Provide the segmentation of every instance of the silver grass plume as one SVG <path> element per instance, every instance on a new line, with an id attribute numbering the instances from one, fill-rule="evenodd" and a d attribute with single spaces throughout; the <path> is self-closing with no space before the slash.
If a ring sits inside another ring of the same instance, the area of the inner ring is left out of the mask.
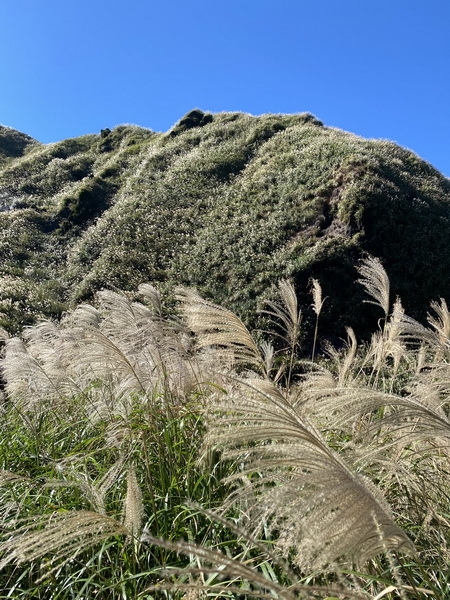
<path id="1" fill-rule="evenodd" d="M 50 322 L 44 322 L 25 331 L 25 341 L 15 337 L 7 341 L 2 367 L 6 381 L 6 391 L 8 396 L 24 410 L 45 409 L 50 408 L 49 403 L 55 405 L 64 403 L 64 398 L 80 393 L 80 388 L 67 370 L 67 365 L 64 359 L 67 341 L 56 325 Z"/>
<path id="2" fill-rule="evenodd" d="M 378 258 L 371 256 L 362 260 L 358 268 L 358 272 L 361 277 L 358 281 L 365 289 L 372 300 L 365 300 L 365 302 L 377 305 L 383 310 L 385 317 L 388 316 L 390 304 L 390 284 L 388 276 L 381 262 Z"/>
<path id="3" fill-rule="evenodd" d="M 264 359 L 252 336 L 244 324 L 234 313 L 203 298 L 194 290 L 180 287 L 177 291 L 177 297 L 180 303 L 187 326 L 196 336 L 196 342 L 197 348 L 214 347 L 218 348 L 217 357 L 231 365 L 237 363 L 251 366 L 259 370 L 264 369 Z"/>
<path id="4" fill-rule="evenodd" d="M 160 293 L 153 285 L 149 284 L 141 284 L 138 289 L 140 295 L 145 301 L 155 315 L 162 318 L 163 314 L 162 301 Z"/>
<path id="5" fill-rule="evenodd" d="M 22 521 L 22 525 L 17 528 L 17 522 L 13 522 L 13 528 L 7 540 L 0 544 L 0 554 L 3 555 L 0 561 L 0 569 L 11 563 L 21 564 L 25 562 L 41 560 L 47 555 L 52 555 L 45 566 L 49 569 L 43 577 L 47 576 L 66 562 L 74 558 L 79 551 L 98 544 L 112 536 L 118 535 L 126 536 L 131 534 L 120 522 L 95 512 L 83 511 L 66 511 L 68 512 L 57 513 L 35 517 Z"/>
<path id="6" fill-rule="evenodd" d="M 13 482 L 15 483 L 25 481 L 29 481 L 29 478 L 23 476 L 7 470 L 1 469 L 0 470 L 0 486 L 6 484 L 12 483 Z"/>
<path id="7" fill-rule="evenodd" d="M 73 397 L 77 398 L 77 410 L 84 401 L 86 414 L 90 420 L 110 417 L 118 406 L 119 412 L 132 399 L 142 398 L 146 401 L 161 399 L 178 404 L 184 400 L 202 379 L 200 361 L 191 359 L 184 340 L 187 336 L 180 326 L 164 322 L 154 306 L 148 307 L 140 303 L 133 303 L 123 294 L 103 291 L 98 296 L 98 308 L 88 305 L 81 305 L 58 325 L 47 321 L 26 330 L 23 341 L 15 338 L 7 342 L 3 368 L 7 382 L 6 390 L 9 398 L 22 409 L 39 411 L 65 408 L 68 417 L 74 410 Z M 144 289 L 147 299 L 151 294 L 153 305 L 157 304 L 156 292 L 149 286 Z"/>
<path id="8" fill-rule="evenodd" d="M 141 537 L 144 514 L 143 497 L 141 488 L 138 481 L 134 465 L 130 465 L 128 469 L 127 484 L 127 490 L 123 512 L 123 525 L 130 533 L 130 537 L 137 540 Z"/>
<path id="9" fill-rule="evenodd" d="M 326 298 L 322 298 L 322 289 L 320 283 L 317 279 L 311 279 L 311 293 L 313 298 L 313 302 L 312 306 L 314 311 L 317 316 L 319 316 L 323 307 L 324 302 Z"/>
<path id="10" fill-rule="evenodd" d="M 291 402 L 269 381 L 253 379 L 240 381 L 228 396 L 217 394 L 210 404 L 208 419 L 207 447 L 223 448 L 225 458 L 237 459 L 244 468 L 229 479 L 235 482 L 245 479 L 247 485 L 241 485 L 229 500 L 243 502 L 256 532 L 266 522 L 278 535 L 277 546 L 286 555 L 294 550 L 296 563 L 302 570 L 329 567 L 345 560 L 361 562 L 387 550 L 412 550 L 412 544 L 406 535 L 393 521 L 388 507 L 379 493 L 366 479 L 352 472 L 337 454 L 333 452 L 303 412 L 302 403 Z"/>
<path id="11" fill-rule="evenodd" d="M 23 505 L 33 484 L 31 479 L 7 470 L 0 469 L 0 531 L 3 530 L 4 523 L 16 519 L 20 513 Z"/>
<path id="12" fill-rule="evenodd" d="M 101 331 L 123 351 L 139 380 L 139 383 L 148 395 L 166 393 L 167 397 L 171 395 L 178 397 L 187 395 L 196 385 L 199 378 L 198 365 L 188 357 L 184 343 L 184 331 L 179 324 L 165 322 L 159 313 L 161 309 L 159 296 L 153 287 L 148 285 L 139 288 L 145 298 L 153 304 L 149 307 L 137 302 L 132 303 L 122 294 L 105 291 L 99 294 L 100 309 L 106 312 L 100 327 Z"/>
<path id="13" fill-rule="evenodd" d="M 374 453 L 374 447 L 369 445 L 372 439 L 377 445 L 377 452 L 387 458 L 389 446 L 404 449 L 413 444 L 421 444 L 415 446 L 415 452 L 426 453 L 431 443 L 441 445 L 444 449 L 450 442 L 450 421 L 445 406 L 448 402 L 448 397 L 443 398 L 433 383 L 427 380 L 414 382 L 407 393 L 398 394 L 359 384 L 357 380 L 343 385 L 329 373 L 324 372 L 315 374 L 311 384 L 304 387 L 306 408 L 314 412 L 315 418 L 331 428 L 345 432 L 358 430 L 360 441 L 367 450 L 360 451 L 362 456 Z"/>
<path id="14" fill-rule="evenodd" d="M 233 558 L 223 552 L 187 541 L 174 542 L 157 538 L 148 533 L 144 532 L 143 541 L 195 558 L 198 567 L 184 567 L 180 569 L 170 569 L 171 577 L 178 575 L 184 577 L 189 574 L 194 583 L 185 583 L 173 581 L 163 582 L 147 587 L 146 591 L 152 592 L 165 591 L 186 591 L 185 599 L 211 597 L 219 599 L 227 597 L 231 594 L 237 598 L 243 596 L 268 600 L 272 599 L 285 600 L 309 600 L 313 598 L 337 596 L 342 593 L 348 599 L 362 600 L 367 599 L 367 595 L 361 590 L 354 590 L 337 585 L 322 586 L 311 583 L 293 583 L 286 585 L 266 576 L 265 572 L 257 569 L 256 559 Z M 268 558 L 264 550 L 258 556 L 259 560 L 264 560 Z M 242 537 L 247 540 L 246 534 L 242 531 Z M 262 551 L 259 544 L 257 550 Z"/>
<path id="15" fill-rule="evenodd" d="M 266 307 L 261 312 L 269 316 L 274 329 L 271 333 L 280 338 L 285 345 L 279 352 L 287 354 L 288 358 L 281 361 L 279 370 L 273 381 L 279 381 L 283 375 L 287 389 L 289 388 L 294 369 L 301 343 L 301 334 L 302 312 L 298 305 L 298 301 L 296 292 L 292 282 L 285 280 L 281 280 L 278 284 L 275 299 L 265 301 Z"/>
<path id="16" fill-rule="evenodd" d="M 413 443 L 422 442 L 430 442 L 435 443 L 438 439 L 443 447 L 447 449 L 450 442 L 450 421 L 443 407 L 442 400 L 432 387 L 422 385 L 418 385 L 409 395 L 397 395 L 367 390 L 365 395 L 362 391 L 358 392 L 359 400 L 358 411 L 360 415 L 365 414 L 381 408 L 389 408 L 390 410 L 384 412 L 382 418 L 370 420 L 367 432 L 372 438 L 376 435 L 380 436 L 383 431 L 394 439 L 397 446 L 406 447 Z M 421 452 L 420 447 L 415 447 L 416 452 Z M 422 451 L 426 451 L 426 447 L 422 445 Z M 341 396 L 339 403 L 343 402 Z"/>
<path id="17" fill-rule="evenodd" d="M 124 342 L 112 333 L 111 323 L 105 323 L 99 312 L 98 324 L 91 324 L 92 311 L 90 307 L 81 306 L 73 313 L 72 318 L 82 351 L 75 354 L 73 358 L 81 372 L 89 372 L 92 380 L 110 378 L 114 385 L 115 391 L 118 397 L 124 394 L 133 394 L 145 393 L 148 374 L 135 359 L 134 348 L 128 348 L 126 343 L 130 338 L 134 341 L 135 329 L 124 328 L 128 320 L 122 312 L 119 320 L 116 324 L 117 332 L 121 331 L 125 338 Z M 115 298 L 122 308 L 126 302 L 118 293 Z"/>
<path id="18" fill-rule="evenodd" d="M 356 336 L 352 328 L 346 327 L 347 341 L 343 351 L 339 351 L 330 345 L 327 349 L 328 353 L 337 367 L 338 379 L 339 385 L 343 385 L 347 382 L 352 381 L 353 377 L 352 369 L 353 369 L 358 348 Z M 314 377 L 312 373 L 306 380 L 306 383 L 310 388 L 314 386 Z M 318 375 L 322 376 L 324 372 L 324 368 L 318 371 Z M 325 370 L 328 376 L 328 371 Z"/>
<path id="19" fill-rule="evenodd" d="M 431 302 L 430 307 L 435 314 L 428 313 L 427 318 L 430 327 L 426 327 L 410 317 L 405 315 L 402 324 L 402 334 L 405 340 L 409 342 L 422 342 L 435 351 L 436 360 L 441 360 L 450 352 L 450 313 L 445 300 L 441 298 L 439 303 L 435 301 Z"/>
<path id="20" fill-rule="evenodd" d="M 338 367 L 335 376 L 323 369 L 307 375 L 303 384 L 305 407 L 324 428 L 334 433 L 335 439 L 345 439 L 350 433 L 352 442 L 341 442 L 348 461 L 357 468 L 377 473 L 378 484 L 400 512 L 412 513 L 411 498 L 420 498 L 421 510 L 417 509 L 417 518 L 422 519 L 424 514 L 440 516 L 437 510 L 442 504 L 448 484 L 444 479 L 448 468 L 450 423 L 448 416 L 450 385 L 450 370 L 446 360 L 430 363 L 426 358 L 433 352 L 442 359 L 445 355 L 445 307 L 439 306 L 444 312 L 436 318 L 434 329 L 427 328 L 405 315 L 398 299 L 383 330 L 375 334 L 365 355 L 331 353 Z M 395 376 L 401 359 L 408 365 L 409 379 L 397 393 L 399 383 Z M 377 377 L 383 366 L 391 379 L 389 385 L 384 376 L 382 381 Z M 376 378 L 367 377 L 369 367 L 377 374 Z M 348 356 L 350 360 L 346 369 L 342 368 Z M 349 374 L 341 378 L 343 370 Z M 411 341 L 413 350 L 407 349 Z"/>
<path id="21" fill-rule="evenodd" d="M 439 303 L 435 301 L 431 302 L 430 306 L 436 315 L 434 316 L 430 314 L 428 316 L 428 321 L 437 334 L 441 345 L 448 350 L 450 350 L 450 313 L 445 299 L 441 298 Z"/>
<path id="22" fill-rule="evenodd" d="M 322 296 L 322 289 L 320 284 L 317 279 L 311 279 L 311 292 L 313 299 L 312 307 L 316 315 L 316 319 L 315 326 L 311 360 L 314 361 L 316 344 L 317 342 L 318 327 L 319 317 L 322 310 L 325 299 Z"/>
<path id="23" fill-rule="evenodd" d="M 373 372 L 378 374 L 388 357 L 393 360 L 393 366 L 392 373 L 395 378 L 402 359 L 409 360 L 404 343 L 405 339 L 404 335 L 406 318 L 400 299 L 396 298 L 391 314 L 387 317 L 383 329 L 372 335 L 371 344 L 366 357 L 366 362 L 372 362 L 372 368 Z"/>
<path id="24" fill-rule="evenodd" d="M 416 383 L 408 393 L 399 394 L 389 393 L 368 387 L 347 386 L 343 388 L 331 386 L 328 379 L 329 389 L 316 387 L 316 393 L 311 395 L 310 407 L 324 427 L 337 433 L 336 439 L 345 438 L 351 433 L 352 442 L 342 444 L 348 462 L 358 469 L 376 474 L 378 487 L 383 490 L 391 505 L 398 514 L 408 514 L 413 521 L 422 522 L 421 535 L 434 535 L 437 521 L 440 526 L 447 511 L 448 495 L 448 463 L 450 456 L 450 421 L 441 396 L 434 387 L 424 383 Z"/>
<path id="25" fill-rule="evenodd" d="M 277 289 L 278 299 L 266 301 L 268 309 L 264 309 L 262 312 L 275 318 L 274 322 L 277 326 L 281 326 L 282 332 L 281 336 L 291 351 L 295 351 L 299 347 L 301 332 L 302 312 L 298 305 L 298 301 L 296 292 L 292 282 L 285 280 L 281 280 L 278 284 Z"/>

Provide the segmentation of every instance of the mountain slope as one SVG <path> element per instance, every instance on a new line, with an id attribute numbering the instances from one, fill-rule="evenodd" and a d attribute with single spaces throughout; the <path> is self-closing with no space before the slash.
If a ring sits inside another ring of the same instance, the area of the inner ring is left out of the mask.
<path id="1" fill-rule="evenodd" d="M 0 165 L 7 163 L 10 159 L 22 156 L 33 146 L 39 144 L 36 140 L 27 135 L 5 126 L 0 125 Z"/>
<path id="2" fill-rule="evenodd" d="M 355 283 L 355 264 L 365 251 L 382 258 L 393 285 L 393 295 L 400 294 L 409 313 L 417 317 L 425 312 L 429 299 L 450 295 L 450 181 L 414 154 L 390 142 L 365 139 L 325 126 L 310 114 L 254 116 L 238 113 L 206 114 L 192 110 L 168 133 L 157 133 L 131 125 L 50 145 L 30 144 L 25 153 L 0 164 L 0 193 L 4 208 L 0 216 L 0 253 L 1 259 L 0 308 L 5 326 L 13 330 L 41 315 L 58 316 L 65 307 L 89 297 L 101 287 L 112 286 L 133 290 L 143 281 L 159 282 L 167 290 L 178 284 L 195 285 L 200 292 L 234 309 L 248 321 L 257 305 L 280 278 L 291 278 L 297 284 L 307 327 L 310 299 L 306 291 L 311 277 L 320 278 L 326 298 L 322 327 L 327 336 L 342 335 L 344 325 L 352 324 L 362 332 L 380 316 L 366 305 L 361 307 L 362 291 Z"/>

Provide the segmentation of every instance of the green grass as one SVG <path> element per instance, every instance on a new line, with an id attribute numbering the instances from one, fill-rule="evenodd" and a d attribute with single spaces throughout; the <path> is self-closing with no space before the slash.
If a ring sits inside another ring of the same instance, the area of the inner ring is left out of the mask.
<path id="1" fill-rule="evenodd" d="M 38 420 L 17 412 L 11 407 L 8 413 L 0 450 L 3 473 L 1 484 L 1 509 L 11 512 L 3 520 L 27 518 L 38 513 L 49 515 L 84 510 L 105 510 L 109 517 L 121 519 L 126 491 L 126 465 L 121 467 L 100 505 L 97 497 L 105 474 L 126 455 L 126 462 L 135 464 L 145 508 L 143 526 L 157 536 L 168 540 L 182 538 L 217 542 L 222 528 L 212 525 L 186 502 L 197 502 L 205 506 L 214 506 L 224 494 L 224 487 L 220 481 L 227 469 L 215 464 L 197 464 L 203 429 L 196 405 L 181 407 L 175 416 L 153 407 L 150 414 L 139 400 L 139 410 L 129 417 L 126 424 L 131 441 L 126 449 L 104 447 L 108 432 L 104 422 L 88 428 L 85 421 L 75 418 L 78 403 L 74 397 L 71 407 L 71 421 L 59 417 L 56 423 L 53 415 L 42 415 Z M 142 544 L 136 547 L 119 535 L 84 551 L 82 542 L 75 558 L 59 568 L 41 584 L 35 582 L 46 572 L 37 562 L 19 567 L 7 565 L 0 574 L 0 588 L 11 594 L 0 597 L 29 598 L 74 598 L 77 593 L 102 598 L 136 598 L 138 591 L 160 579 L 160 569 L 167 564 L 182 564 L 173 552 Z M 9 479 L 6 472 L 16 474 L 15 478 Z M 120 429 L 121 423 L 108 425 Z M 53 596 L 49 596 L 49 581 Z M 227 538 L 223 533 L 220 542 Z"/>

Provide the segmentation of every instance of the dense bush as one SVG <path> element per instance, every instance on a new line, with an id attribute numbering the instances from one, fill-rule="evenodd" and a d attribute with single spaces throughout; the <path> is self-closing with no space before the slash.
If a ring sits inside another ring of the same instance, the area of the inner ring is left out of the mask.
<path id="1" fill-rule="evenodd" d="M 117 186 L 102 178 L 97 178 L 87 181 L 82 188 L 77 189 L 77 196 L 73 197 L 64 198 L 61 209 L 57 215 L 57 219 L 60 220 L 60 228 L 64 233 L 74 225 L 85 225 L 95 218 L 100 216 L 107 208 L 111 199 L 117 190 Z"/>
<path id="2" fill-rule="evenodd" d="M 38 145 L 38 142 L 29 136 L 8 127 L 0 125 L 0 166 L 12 158 L 16 158 L 24 155 L 26 151 L 35 145 Z"/>
<path id="3" fill-rule="evenodd" d="M 169 135 L 173 137 L 190 129 L 198 127 L 202 127 L 213 121 L 213 114 L 206 114 L 202 111 L 198 109 L 194 109 L 185 115 L 174 127 L 171 131 Z"/>

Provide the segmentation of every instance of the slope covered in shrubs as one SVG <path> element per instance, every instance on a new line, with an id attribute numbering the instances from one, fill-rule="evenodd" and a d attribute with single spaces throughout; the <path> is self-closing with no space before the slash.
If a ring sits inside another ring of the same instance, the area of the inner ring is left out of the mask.
<path id="1" fill-rule="evenodd" d="M 152 281 L 168 289 L 180 284 L 197 287 L 202 294 L 236 311 L 247 322 L 252 322 L 255 309 L 277 279 L 289 277 L 304 291 L 312 277 L 321 280 L 326 301 L 322 314 L 324 336 L 342 336 L 344 325 L 352 325 L 360 332 L 368 331 L 376 316 L 367 305 L 361 309 L 361 292 L 354 283 L 356 264 L 366 251 L 381 257 L 392 280 L 392 294 L 405 297 L 409 314 L 422 318 L 430 300 L 450 296 L 450 253 L 446 250 L 450 233 L 450 181 L 411 152 L 387 141 L 369 140 L 324 125 L 310 114 L 253 116 L 239 113 L 206 114 L 197 110 L 187 114 L 169 133 L 156 133 L 132 125 L 47 145 L 29 144 L 25 153 L 0 164 L 0 192 L 6 210 L 0 214 L 0 252 L 1 258 L 0 303 L 3 325 L 13 331 L 39 315 L 55 317 L 79 300 L 89 299 L 96 290 L 114 286 L 134 291 L 141 282 Z M 306 291 L 299 299 L 304 310 L 304 330 L 312 329 L 314 317 Z"/>
<path id="2" fill-rule="evenodd" d="M 8 127 L 0 125 L 0 165 L 4 164 L 10 160 L 24 155 L 31 147 L 38 144 L 38 142 L 29 136 Z"/>

